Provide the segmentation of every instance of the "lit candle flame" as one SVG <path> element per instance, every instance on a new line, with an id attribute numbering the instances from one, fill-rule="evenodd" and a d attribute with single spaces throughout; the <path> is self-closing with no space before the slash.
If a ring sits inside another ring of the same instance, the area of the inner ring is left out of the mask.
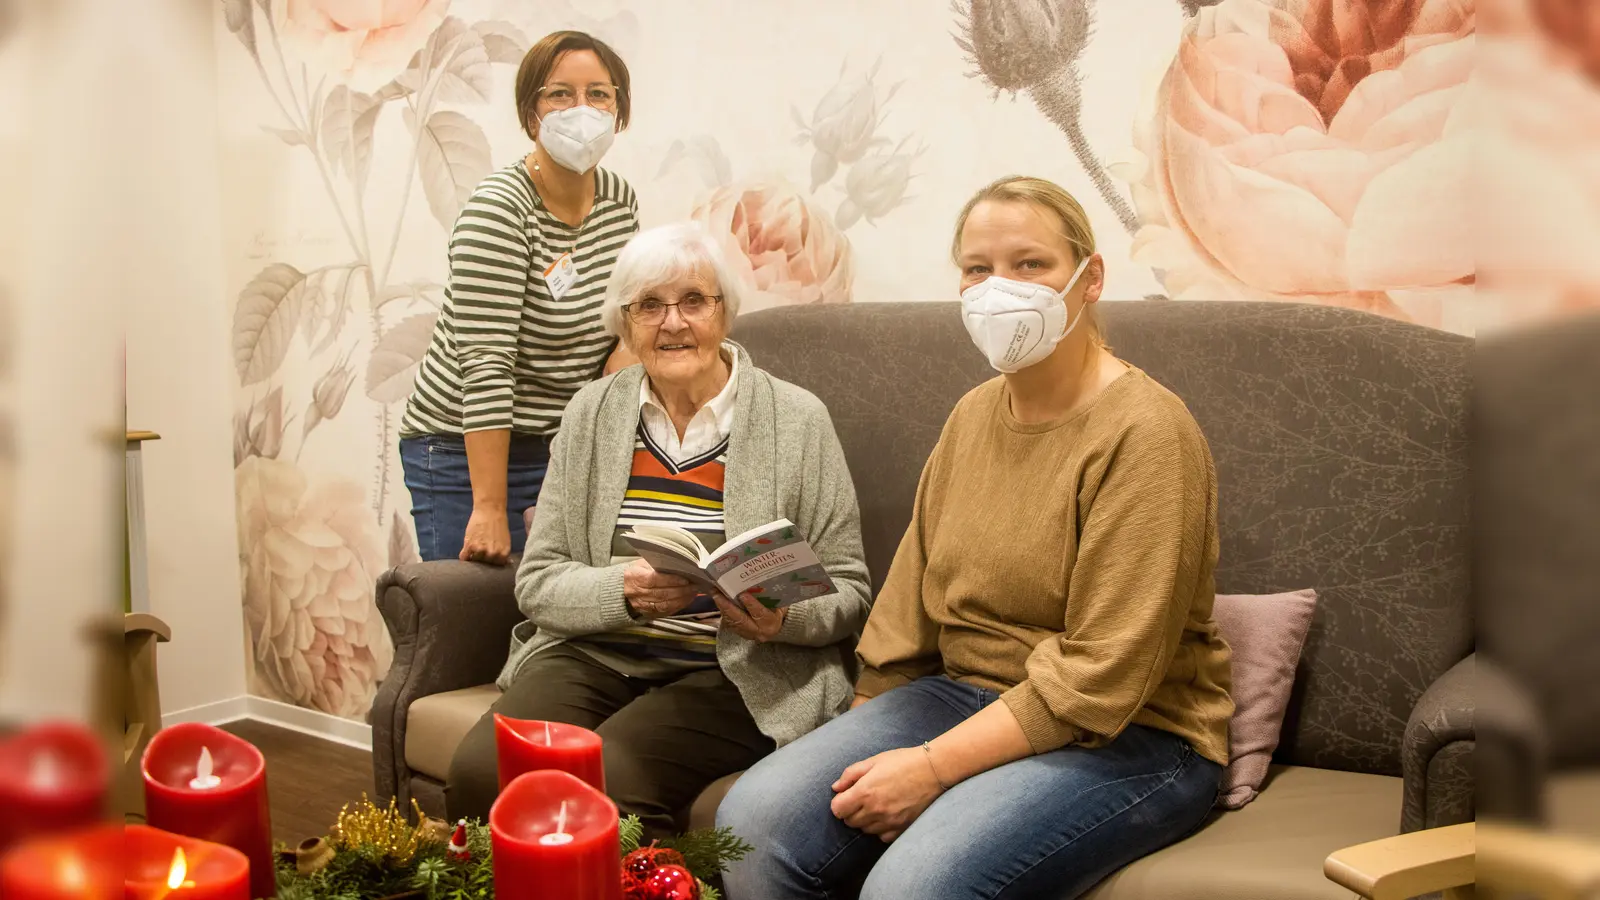
<path id="1" fill-rule="evenodd" d="M 215 788 L 221 784 L 221 779 L 214 774 L 214 763 L 208 748 L 203 746 L 201 750 L 196 769 L 196 776 L 188 783 L 191 789 L 204 789 Z"/>
<path id="2" fill-rule="evenodd" d="M 173 891 L 185 886 L 187 870 L 187 863 L 185 854 L 182 848 L 178 846 L 175 850 L 166 886 Z"/>
<path id="3" fill-rule="evenodd" d="M 46 749 L 31 758 L 27 779 L 30 787 L 41 792 L 54 792 L 60 790 L 63 781 L 60 760 L 52 750 Z"/>

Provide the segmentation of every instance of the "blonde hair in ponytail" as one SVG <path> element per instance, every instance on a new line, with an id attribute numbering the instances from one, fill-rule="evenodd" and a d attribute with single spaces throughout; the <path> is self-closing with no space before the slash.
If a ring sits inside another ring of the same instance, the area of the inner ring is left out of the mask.
<path id="1" fill-rule="evenodd" d="M 1078 263 L 1096 252 L 1094 234 L 1086 212 L 1079 202 L 1067 191 L 1054 183 L 1040 178 L 1024 176 L 1008 176 L 997 180 L 982 188 L 967 201 L 958 215 L 951 246 L 952 262 L 960 258 L 961 236 L 970 213 L 980 203 L 989 201 L 1027 204 L 1047 214 L 1059 226 L 1058 234 L 1072 248 L 1074 264 Z M 1109 349 L 1096 309 L 1092 305 L 1085 311 L 1093 344 Z"/>

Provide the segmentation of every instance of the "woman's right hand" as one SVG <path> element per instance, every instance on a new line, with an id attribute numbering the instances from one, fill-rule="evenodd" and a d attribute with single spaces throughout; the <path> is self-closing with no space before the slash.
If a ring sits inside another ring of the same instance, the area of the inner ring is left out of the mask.
<path id="1" fill-rule="evenodd" d="M 464 561 L 473 561 L 500 566 L 509 562 L 511 555 L 511 540 L 508 520 L 504 509 L 497 510 L 475 508 L 471 513 L 464 537 L 462 550 L 458 558 Z"/>
<path id="2" fill-rule="evenodd" d="M 647 618 L 659 618 L 673 615 L 688 607 L 701 590 L 682 576 L 659 573 L 642 558 L 627 564 L 623 573 L 625 598 L 631 607 L 641 616 Z"/>

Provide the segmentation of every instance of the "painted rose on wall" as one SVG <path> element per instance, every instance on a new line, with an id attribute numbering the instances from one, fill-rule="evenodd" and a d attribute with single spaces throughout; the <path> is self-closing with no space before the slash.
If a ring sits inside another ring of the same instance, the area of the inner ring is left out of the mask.
<path id="1" fill-rule="evenodd" d="M 1188 19 L 1178 52 L 1161 83 L 1152 116 L 1135 127 L 1139 157 L 1123 173 L 1132 180 L 1141 226 L 1134 242 L 1134 259 L 1157 269 L 1173 299 L 1282 299 L 1335 304 L 1430 321 L 1449 300 L 1470 298 L 1475 275 L 1468 179 L 1473 150 L 1463 98 L 1473 68 L 1475 12 L 1471 0 L 1437 0 L 1376 4 L 1356 0 L 1223 0 Z"/>
<path id="2" fill-rule="evenodd" d="M 1478 148 L 1478 252 L 1482 269 L 1481 306 L 1485 325 L 1518 323 L 1600 306 L 1600 260 L 1593 251 L 1600 243 L 1600 78 L 1600 31 L 1576 27 L 1583 13 L 1569 0 L 1540 0 L 1528 3 L 1498 3 L 1484 13 L 1482 44 L 1477 62 L 1482 132 Z"/>
<path id="3" fill-rule="evenodd" d="M 692 218 L 704 222 L 723 243 L 730 264 L 752 290 L 740 312 L 788 304 L 850 302 L 854 271 L 850 243 L 826 213 L 787 182 L 777 180 L 719 188 L 693 210 Z"/>
<path id="4" fill-rule="evenodd" d="M 285 40 L 293 43 L 301 56 L 317 61 L 327 72 L 338 74 L 358 90 L 372 91 L 398 74 L 444 20 L 450 0 L 278 0 L 273 7 L 274 22 Z"/>
<path id="5" fill-rule="evenodd" d="M 245 611 L 258 686 L 279 700 L 338 716 L 359 719 L 368 711 L 376 686 L 391 665 L 393 650 L 388 632 L 372 601 L 372 587 L 385 564 L 363 488 L 346 480 L 310 485 L 300 469 L 284 461 L 252 456 L 236 468 L 239 540 Z"/>

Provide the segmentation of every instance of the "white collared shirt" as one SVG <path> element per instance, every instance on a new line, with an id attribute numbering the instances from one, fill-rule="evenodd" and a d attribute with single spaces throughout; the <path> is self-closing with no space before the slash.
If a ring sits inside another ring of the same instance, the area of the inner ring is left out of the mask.
<path id="1" fill-rule="evenodd" d="M 695 413 L 685 430 L 681 440 L 667 410 L 655 393 L 647 376 L 641 380 L 640 397 L 640 418 L 652 442 L 675 463 L 679 464 L 695 459 L 716 447 L 730 436 L 733 423 L 739 369 L 738 354 L 730 344 L 724 343 L 721 348 L 730 368 L 728 380 L 720 392 Z"/>

